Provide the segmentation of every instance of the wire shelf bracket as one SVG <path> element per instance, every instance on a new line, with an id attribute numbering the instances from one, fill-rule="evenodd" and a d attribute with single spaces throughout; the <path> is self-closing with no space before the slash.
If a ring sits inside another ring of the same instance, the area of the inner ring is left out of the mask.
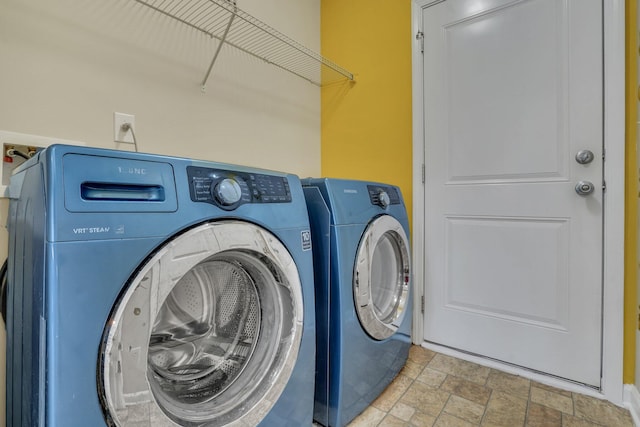
<path id="1" fill-rule="evenodd" d="M 223 45 L 228 45 L 243 52 L 289 72 L 314 84 L 320 86 L 343 79 L 353 81 L 355 77 L 352 73 L 317 53 L 304 46 L 237 7 L 236 0 L 133 0 L 136 2 L 174 19 L 219 41 L 210 64 L 201 84 L 204 89 Z"/>

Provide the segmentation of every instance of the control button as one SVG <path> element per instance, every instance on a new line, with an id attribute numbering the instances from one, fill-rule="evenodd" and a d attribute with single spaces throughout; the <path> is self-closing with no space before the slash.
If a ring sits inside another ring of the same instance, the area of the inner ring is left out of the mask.
<path id="1" fill-rule="evenodd" d="M 242 191 L 239 183 L 235 179 L 229 178 L 225 178 L 218 183 L 215 188 L 214 191 L 216 198 L 222 204 L 227 206 L 232 205 L 240 201 L 242 196 Z"/>
<path id="2" fill-rule="evenodd" d="M 378 194 L 378 205 L 385 209 L 388 207 L 391 201 L 389 196 L 387 192 L 385 191 L 380 191 Z"/>

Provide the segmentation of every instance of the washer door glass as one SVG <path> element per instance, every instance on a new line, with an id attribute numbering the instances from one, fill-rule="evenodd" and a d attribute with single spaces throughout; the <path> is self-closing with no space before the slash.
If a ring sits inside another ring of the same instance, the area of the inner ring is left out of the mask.
<path id="1" fill-rule="evenodd" d="M 277 238 L 267 231 L 250 223 L 235 221 L 222 221 L 202 225 L 178 236 L 160 248 L 135 276 L 115 307 L 103 337 L 98 368 L 100 393 L 106 418 L 110 425 L 196 426 L 255 425 L 269 412 L 287 384 L 296 361 L 302 334 L 303 308 L 299 275 L 291 255 Z"/>
<path id="2" fill-rule="evenodd" d="M 368 225 L 360 242 L 356 258 L 353 287 L 356 312 L 362 326 L 369 335 L 378 340 L 386 339 L 396 332 L 403 320 L 406 312 L 410 287 L 410 267 L 409 244 L 406 234 L 401 224 L 394 218 L 388 215 L 384 215 L 377 218 Z"/>

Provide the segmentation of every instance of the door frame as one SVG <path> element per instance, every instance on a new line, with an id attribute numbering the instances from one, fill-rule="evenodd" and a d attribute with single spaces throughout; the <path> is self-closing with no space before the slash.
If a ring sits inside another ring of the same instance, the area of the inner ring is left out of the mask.
<path id="1" fill-rule="evenodd" d="M 620 406 L 623 402 L 623 340 L 624 270 L 625 120 L 625 0 L 603 0 L 604 94 L 603 140 L 606 159 L 604 174 L 606 189 L 604 200 L 603 243 L 603 276 L 602 375 L 601 388 L 598 395 Z M 414 313 L 412 334 L 414 343 L 420 345 L 424 343 L 423 327 L 424 315 L 421 311 L 421 302 L 424 292 L 424 257 L 425 206 L 424 193 L 424 106 L 422 78 L 423 74 L 421 42 L 416 36 L 422 29 L 422 9 L 447 0 L 412 0 L 412 63 L 413 157 L 413 228 L 412 233 L 413 249 Z M 509 365 L 442 348 L 437 349 L 458 357 L 489 365 L 565 388 L 575 389 L 583 393 L 594 394 L 593 389 L 578 386 L 574 383 L 533 373 L 524 369 L 515 369 Z"/>

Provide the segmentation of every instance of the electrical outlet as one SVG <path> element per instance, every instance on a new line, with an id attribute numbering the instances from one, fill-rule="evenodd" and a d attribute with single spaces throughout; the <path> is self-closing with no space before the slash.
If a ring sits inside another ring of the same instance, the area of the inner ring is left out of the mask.
<path id="1" fill-rule="evenodd" d="M 134 115 L 116 112 L 114 112 L 114 141 L 121 143 L 128 143 L 135 144 L 133 130 L 135 130 L 135 117 Z M 131 130 L 121 127 L 125 124 L 129 124 Z"/>

